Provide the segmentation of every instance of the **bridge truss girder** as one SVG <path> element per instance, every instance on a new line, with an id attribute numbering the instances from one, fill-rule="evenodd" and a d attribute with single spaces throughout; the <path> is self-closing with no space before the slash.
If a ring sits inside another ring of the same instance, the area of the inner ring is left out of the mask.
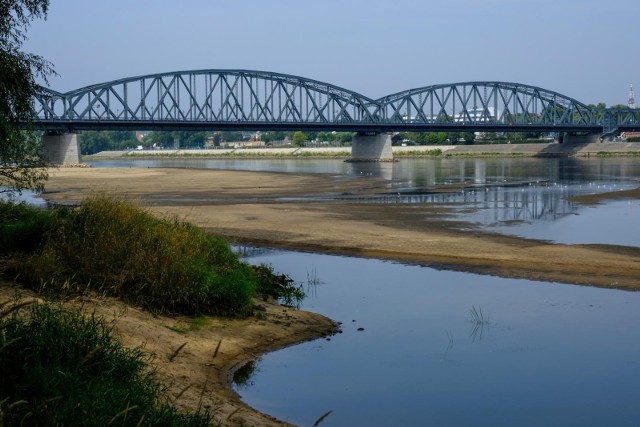
<path id="1" fill-rule="evenodd" d="M 443 123 L 467 125 L 493 124 L 498 125 L 539 125 L 590 126 L 595 124 L 589 107 L 571 98 L 536 87 L 512 83 L 498 82 L 469 82 L 443 85 L 436 85 L 405 91 L 378 99 L 384 110 L 384 116 L 395 122 L 402 123 L 416 123 L 420 124 Z"/>
<path id="2" fill-rule="evenodd" d="M 201 70 L 158 74 L 128 78 L 81 88 L 64 94 L 44 88 L 34 99 L 38 124 L 51 131 L 100 130 L 289 130 L 379 132 L 406 131 L 482 131 L 599 132 L 606 134 L 620 129 L 631 130 L 640 129 L 640 110 L 593 109 L 574 99 L 542 88 L 514 83 L 496 82 L 472 82 L 430 86 L 408 90 L 374 100 L 360 94 L 330 84 L 291 75 L 247 70 Z"/>
<path id="3" fill-rule="evenodd" d="M 38 121 L 53 126 L 56 122 L 60 124 L 75 125 L 79 128 L 121 126 L 131 122 L 169 127 L 173 126 L 198 128 L 221 124 L 230 127 L 234 123 L 255 123 L 260 126 L 278 124 L 305 124 L 318 126 L 333 123 L 355 124 L 372 122 L 373 118 L 367 106 L 374 101 L 356 93 L 328 84 L 289 75 L 241 70 L 204 70 L 151 75 L 124 79 L 87 87 L 63 94 L 44 89 L 36 98 L 36 109 Z"/>

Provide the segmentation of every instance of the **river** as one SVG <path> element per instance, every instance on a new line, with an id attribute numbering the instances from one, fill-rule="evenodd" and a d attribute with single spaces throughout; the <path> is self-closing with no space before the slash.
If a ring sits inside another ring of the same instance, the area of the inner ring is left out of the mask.
<path id="1" fill-rule="evenodd" d="M 239 372 L 234 386 L 248 405 L 300 426 L 311 426 L 323 416 L 321 426 L 569 426 L 640 426 L 640 410 L 637 404 L 640 387 L 640 293 L 496 277 L 374 260 L 265 249 L 250 251 L 249 262 L 270 264 L 278 271 L 289 273 L 308 293 L 301 307 L 342 322 L 342 333 L 268 354 Z M 392 164 L 350 164 L 337 160 L 205 160 L 183 159 L 105 161 L 92 163 L 97 167 L 192 167 L 331 174 L 346 179 L 356 176 L 386 180 L 386 191 L 375 199 L 380 203 L 444 203 L 454 207 L 450 219 L 464 222 L 462 226 L 568 243 L 598 243 L 639 247 L 640 200 L 609 201 L 598 205 L 584 205 L 566 200 L 571 196 L 628 189 L 640 187 L 640 158 L 572 159 L 490 159 L 438 158 L 434 159 L 404 159 Z M 454 185 L 456 189 L 444 194 L 432 194 L 428 187 Z"/>

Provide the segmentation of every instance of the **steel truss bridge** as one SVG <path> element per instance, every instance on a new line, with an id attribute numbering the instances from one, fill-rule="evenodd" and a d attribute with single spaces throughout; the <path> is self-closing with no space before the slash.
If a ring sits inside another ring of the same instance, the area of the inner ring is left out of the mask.
<path id="1" fill-rule="evenodd" d="M 51 132 L 74 132 L 80 130 L 262 130 L 352 131 L 376 133 L 402 131 L 497 131 L 584 132 L 604 135 L 620 131 L 640 131 L 640 109 L 594 109 L 570 97 L 542 88 L 517 83 L 495 82 L 471 82 L 436 85 L 413 89 L 374 99 L 334 85 L 292 75 L 248 70 L 198 70 L 132 77 L 94 85 L 62 93 L 44 87 L 34 98 L 37 125 Z"/>

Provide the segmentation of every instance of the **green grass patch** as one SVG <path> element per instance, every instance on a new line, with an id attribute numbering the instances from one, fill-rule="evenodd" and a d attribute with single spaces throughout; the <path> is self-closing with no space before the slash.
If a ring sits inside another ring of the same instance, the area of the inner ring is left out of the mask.
<path id="1" fill-rule="evenodd" d="M 160 219 L 129 202 L 100 195 L 87 198 L 77 209 L 63 208 L 44 211 L 22 204 L 0 203 L 0 254 L 9 256 L 9 274 L 36 290 L 57 296 L 77 295 L 90 291 L 117 297 L 157 313 L 189 315 L 191 319 L 178 332 L 196 330 L 210 324 L 210 315 L 245 316 L 254 312 L 254 297 L 272 298 L 289 305 L 296 305 L 304 296 L 303 288 L 286 275 L 275 274 L 270 266 L 251 266 L 238 258 L 224 240 L 176 219 Z M 147 366 L 148 359 L 141 349 L 126 349 L 114 339 L 112 329 L 98 318 L 42 305 L 11 312 L 0 304 L 0 425 L 30 425 L 205 426 L 213 422 L 209 414 L 185 415 L 172 407 Z"/>
<path id="2" fill-rule="evenodd" d="M 271 159 L 276 158 L 332 158 L 347 157 L 351 156 L 350 151 L 328 151 L 320 152 L 306 151 L 274 152 L 261 151 L 259 152 L 248 149 L 236 150 L 217 153 L 218 152 L 185 152 L 157 153 L 151 154 L 131 152 L 122 154 L 125 157 L 144 159 L 161 158 L 244 158 L 248 159 L 259 158 Z"/>
<path id="3" fill-rule="evenodd" d="M 43 237 L 51 227 L 56 217 L 52 212 L 37 209 L 29 206 L 23 203 L 19 204 L 5 201 L 0 201 L 0 252 L 11 252 L 16 251 L 23 252 L 32 251 L 42 243 Z"/>
<path id="4" fill-rule="evenodd" d="M 444 152 L 440 149 L 430 150 L 422 151 L 418 150 L 404 151 L 394 151 L 394 157 L 409 157 L 426 156 L 430 156 L 434 157 L 441 156 Z"/>
<path id="5" fill-rule="evenodd" d="M 268 267 L 252 267 L 238 258 L 222 238 L 206 233 L 192 225 L 173 219 L 160 219 L 127 201 L 99 195 L 87 198 L 77 209 L 58 209 L 51 211 L 41 211 L 22 205 L 12 206 L 8 204 L 0 206 L 0 230 L 11 230 L 3 233 L 0 249 L 6 252 L 24 251 L 12 265 L 11 273 L 25 283 L 38 291 L 58 295 L 73 295 L 91 290 L 116 297 L 154 312 L 167 314 L 242 316 L 251 314 L 254 306 L 253 297 L 263 295 L 271 296 L 287 304 L 293 304 L 305 295 L 287 276 L 274 274 Z"/>
<path id="6" fill-rule="evenodd" d="M 148 368 L 148 356 L 140 349 L 126 349 L 114 338 L 112 329 L 100 318 L 62 310 L 49 305 L 36 304 L 0 318 L 0 412 L 2 425 L 75 426 L 101 425 L 128 426 L 209 426 L 212 420 L 209 414 L 184 414 L 177 411 L 170 403 L 162 387 Z"/>
<path id="7" fill-rule="evenodd" d="M 633 151 L 619 152 L 601 151 L 596 153 L 596 156 L 601 157 L 636 157 L 640 156 L 640 151 Z"/>
<path id="8" fill-rule="evenodd" d="M 447 157 L 472 157 L 476 158 L 489 157 L 532 157 L 537 153 L 528 153 L 508 152 L 510 153 L 502 152 L 468 152 L 454 153 L 448 152 L 444 154 Z"/>

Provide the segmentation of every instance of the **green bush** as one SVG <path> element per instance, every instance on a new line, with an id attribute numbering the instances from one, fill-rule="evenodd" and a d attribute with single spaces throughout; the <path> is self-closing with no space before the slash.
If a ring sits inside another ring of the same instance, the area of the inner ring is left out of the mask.
<path id="1" fill-rule="evenodd" d="M 117 297 L 155 312 L 168 313 L 242 316 L 251 312 L 256 285 L 252 268 L 238 259 L 225 241 L 216 236 L 210 235 L 192 225 L 175 220 L 159 219 L 128 202 L 95 195 L 85 200 L 77 210 L 64 215 L 54 214 L 55 224 L 48 227 L 42 243 L 36 251 L 18 264 L 18 273 L 29 283 L 41 290 L 56 292 L 83 292 L 86 288 Z"/>
<path id="2" fill-rule="evenodd" d="M 5 201 L 0 201 L 0 252 L 12 252 L 16 251 L 25 252 L 34 250 L 40 244 L 45 233 L 51 226 L 54 220 L 55 213 L 38 209 L 30 206 L 23 203 L 17 204 Z"/>
<path id="3" fill-rule="evenodd" d="M 148 368 L 145 354 L 139 349 L 127 349 L 114 339 L 112 330 L 99 318 L 61 310 L 47 305 L 33 305 L 28 315 L 13 314 L 0 320 L 0 422 L 5 426 L 24 425 L 55 426 L 113 425 L 118 426 L 207 426 L 212 421 L 208 414 L 183 415 L 169 404 L 162 388 Z"/>
<path id="4" fill-rule="evenodd" d="M 275 274 L 272 266 L 261 264 L 263 265 L 253 266 L 256 277 L 257 285 L 257 293 L 264 298 L 272 298 L 285 305 L 290 306 L 297 306 L 306 296 L 301 284 L 297 285 L 290 277 L 284 274 Z"/>

